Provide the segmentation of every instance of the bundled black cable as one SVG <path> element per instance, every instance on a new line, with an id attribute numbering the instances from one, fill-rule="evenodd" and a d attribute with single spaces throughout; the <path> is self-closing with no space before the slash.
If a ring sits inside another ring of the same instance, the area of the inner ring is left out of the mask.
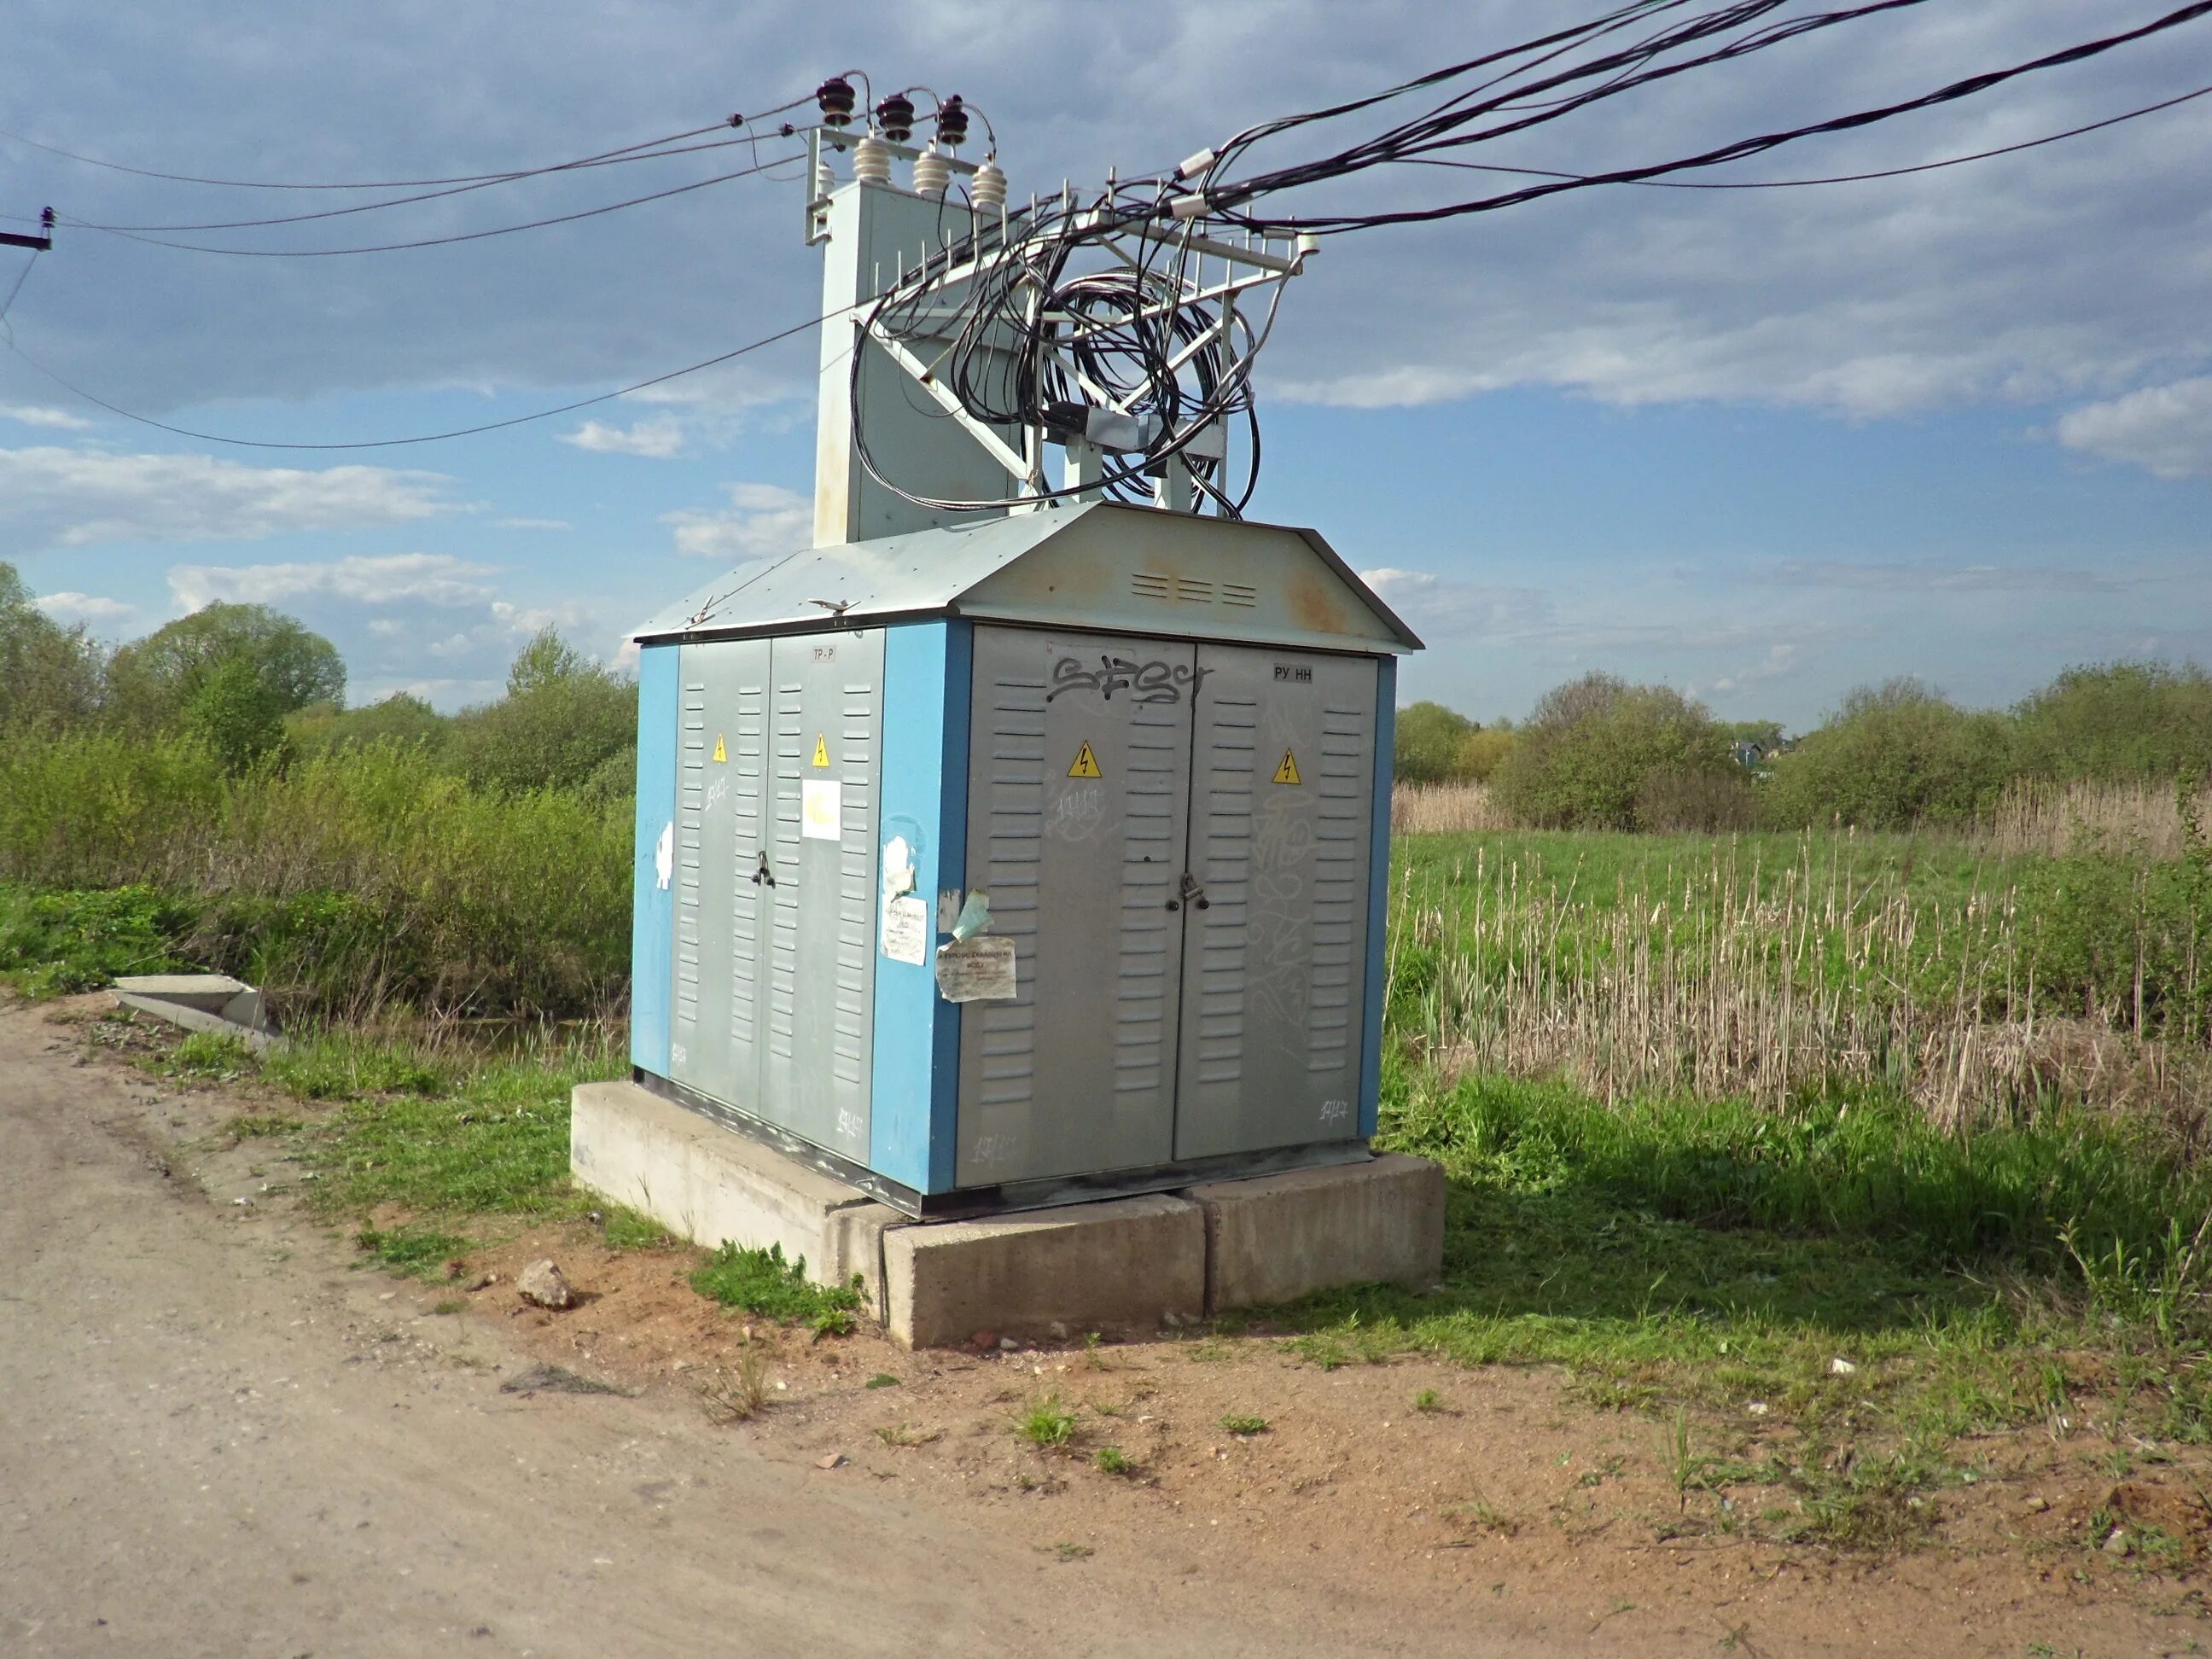
<path id="1" fill-rule="evenodd" d="M 1607 40 L 1632 25 L 1678 9 L 1686 0 L 1644 0 L 1589 22 L 1452 66 L 1353 102 L 1255 125 L 1186 167 L 1198 184 L 1206 213 L 1267 234 L 1330 234 L 1488 211 L 1558 193 L 1607 184 L 1641 183 L 1751 156 L 1808 137 L 1850 131 L 1980 94 L 2024 75 L 2082 61 L 2212 15 L 2212 0 L 2196 0 L 2148 23 L 1958 81 L 1918 96 L 1733 141 L 1690 155 L 1583 174 L 1561 175 L 1509 191 L 1432 206 L 1360 214 L 1285 215 L 1264 210 L 1267 198 L 1389 164 L 1421 163 L 1526 131 L 1643 86 L 1764 51 L 1803 36 L 1881 14 L 1927 3 L 1927 0 L 1877 0 L 1755 27 L 1787 0 L 1738 0 L 1622 45 Z M 1359 143 L 1315 160 L 1231 179 L 1228 172 L 1263 141 L 1301 126 L 1347 116 L 1477 74 L 1484 76 L 1426 111 Z M 1599 42 L 1605 49 L 1570 63 L 1572 52 Z"/>
<path id="2" fill-rule="evenodd" d="M 894 282 L 867 318 L 867 329 L 936 361 L 934 371 L 972 418 L 1017 434 L 1025 428 L 1081 438 L 1088 410 L 1122 413 L 1146 436 L 1138 445 L 1103 456 L 1096 481 L 1016 495 L 990 503 L 939 500 L 912 492 L 879 467 L 869 447 L 857 389 L 860 355 L 854 356 L 856 448 L 870 475 L 903 497 L 939 510 L 1036 503 L 1097 489 L 1122 501 L 1149 497 L 1152 480 L 1179 457 L 1195 488 L 1233 517 L 1243 510 L 1256 483 L 1259 447 L 1247 362 L 1265 334 L 1240 313 L 1226 319 L 1246 349 L 1232 353 L 1220 337 L 1223 318 L 1218 307 L 1190 301 L 1186 256 L 1156 232 L 1145 262 L 1083 258 L 1115 234 L 1152 221 L 1160 192 L 1157 183 L 1147 191 L 1111 193 L 1079 206 L 1065 198 L 985 225 Z M 1218 458 L 1191 452 L 1202 435 L 1241 417 L 1250 430 L 1244 479 L 1232 493 Z M 940 279 L 973 259 L 976 266 L 958 301 L 957 327 L 948 340 L 943 320 L 924 306 L 946 298 Z"/>

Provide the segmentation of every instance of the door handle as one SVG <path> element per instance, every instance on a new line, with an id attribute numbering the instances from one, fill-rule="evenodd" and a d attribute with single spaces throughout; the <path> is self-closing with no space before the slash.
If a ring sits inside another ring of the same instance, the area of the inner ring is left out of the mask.
<path id="1" fill-rule="evenodd" d="M 1206 897 L 1202 885 L 1187 871 L 1182 877 L 1178 897 L 1167 901 L 1165 908 L 1171 912 L 1178 911 L 1185 901 L 1189 902 L 1194 908 L 1203 910 L 1210 908 L 1210 901 Z"/>
<path id="2" fill-rule="evenodd" d="M 767 854 L 764 850 L 758 854 L 758 866 L 750 878 L 754 884 L 773 887 L 777 884 L 772 872 Z"/>

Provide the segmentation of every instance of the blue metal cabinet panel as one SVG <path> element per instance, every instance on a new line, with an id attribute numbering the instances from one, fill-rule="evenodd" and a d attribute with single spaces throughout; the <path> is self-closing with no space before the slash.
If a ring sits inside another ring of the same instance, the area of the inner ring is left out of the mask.
<path id="1" fill-rule="evenodd" d="M 647 647 L 641 652 L 633 907 L 633 951 L 630 1017 L 631 1060 L 636 1067 L 664 1077 L 668 1074 L 672 939 L 672 888 L 678 713 L 678 647 Z"/>
<path id="2" fill-rule="evenodd" d="M 1359 1134 L 1370 1139 L 1376 1130 L 1379 1110 L 1380 1072 L 1385 1006 L 1390 860 L 1391 809 L 1395 774 L 1395 657 L 1379 658 L 1373 788 L 1373 820 L 1368 902 L 1364 1024 L 1361 1063 Z"/>
<path id="3" fill-rule="evenodd" d="M 895 625 L 884 634 L 881 811 L 877 836 L 878 929 L 881 924 L 882 854 L 895 837 L 904 841 L 915 871 L 914 895 L 927 908 L 925 963 L 919 966 L 881 955 L 876 957 L 869 1165 L 878 1173 L 922 1193 L 943 1192 L 954 1187 L 960 1007 L 938 996 L 933 967 L 939 895 L 963 890 L 964 880 L 971 629 L 962 621 Z"/>

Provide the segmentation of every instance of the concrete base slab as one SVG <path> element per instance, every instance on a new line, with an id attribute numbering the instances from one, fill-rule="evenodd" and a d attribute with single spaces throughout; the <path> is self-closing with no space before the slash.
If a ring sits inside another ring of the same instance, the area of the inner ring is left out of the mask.
<path id="1" fill-rule="evenodd" d="M 824 1285 L 846 1285 L 858 1273 L 883 1318 L 880 1237 L 885 1229 L 905 1219 L 897 1212 L 817 1171 L 811 1170 L 629 1081 L 580 1085 L 571 1094 L 571 1169 L 577 1184 L 653 1217 L 672 1232 L 710 1249 L 728 1241 L 756 1249 L 781 1244 L 787 1259 L 804 1261 L 808 1279 Z"/>
<path id="2" fill-rule="evenodd" d="M 1441 1166 L 1425 1159 L 1386 1153 L 1368 1162 L 1194 1187 L 1184 1194 L 1203 1212 L 1206 1229 L 1206 1311 L 1287 1301 L 1316 1290 L 1370 1281 L 1427 1288 L 1440 1277 L 1444 1225 L 1445 1182 Z"/>
<path id="3" fill-rule="evenodd" d="M 1041 1210 L 986 1220 L 912 1224 L 884 1233 L 887 1323 L 893 1339 L 909 1347 L 956 1346 L 981 1330 L 1041 1338 L 1055 1322 L 1071 1332 L 1146 1330 L 1201 1314 L 1205 1286 L 1206 1231 L 1199 1206 L 1164 1194 Z"/>
<path id="4" fill-rule="evenodd" d="M 779 1246 L 817 1283 L 844 1284 L 860 1275 L 892 1339 L 910 1348 L 965 1345 L 978 1330 L 1041 1340 L 1054 1332 L 1133 1334 L 1231 1308 L 1287 1300 L 1320 1288 L 1377 1280 L 1426 1287 L 1441 1272 L 1445 1182 L 1437 1164 L 1401 1156 L 1191 1187 L 1187 1191 L 1072 1204 L 981 1219 L 917 1222 L 838 1181 L 630 1082 L 580 1085 L 571 1097 L 571 1169 L 579 1185 L 650 1215 L 666 1228 L 702 1245 Z"/>
<path id="5" fill-rule="evenodd" d="M 205 1030 L 239 1039 L 257 1051 L 265 1048 L 274 1037 L 260 991 L 233 978 L 218 975 L 123 975 L 112 985 L 118 1004 L 188 1030 Z"/>

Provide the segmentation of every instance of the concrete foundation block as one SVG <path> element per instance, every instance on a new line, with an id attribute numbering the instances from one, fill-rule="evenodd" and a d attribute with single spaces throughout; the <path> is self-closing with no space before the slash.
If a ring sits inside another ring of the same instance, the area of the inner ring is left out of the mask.
<path id="1" fill-rule="evenodd" d="M 909 1347 L 957 1346 L 980 1330 L 1041 1338 L 1055 1322 L 1072 1332 L 1152 1330 L 1166 1317 L 1196 1318 L 1203 1311 L 1206 1231 L 1200 1206 L 1173 1196 L 1157 1194 L 1029 1212 L 999 1218 L 902 1225 L 883 1234 L 887 1323 L 893 1339 Z"/>
<path id="2" fill-rule="evenodd" d="M 580 1085 L 571 1094 L 571 1169 L 578 1185 L 651 1216 L 672 1232 L 709 1248 L 731 1241 L 748 1249 L 781 1245 L 787 1260 L 804 1260 L 807 1278 L 824 1285 L 844 1285 L 859 1273 L 882 1318 L 881 1241 L 886 1229 L 906 1219 L 898 1212 L 628 1081 Z"/>
<path id="3" fill-rule="evenodd" d="M 1206 1312 L 1290 1300 L 1313 1291 L 1357 1283 L 1386 1282 L 1426 1289 L 1441 1276 L 1446 1183 L 1442 1168 L 1430 1160 L 1383 1154 L 1369 1162 L 1195 1186 L 1184 1194 L 1202 1212 L 1206 1227 Z"/>

